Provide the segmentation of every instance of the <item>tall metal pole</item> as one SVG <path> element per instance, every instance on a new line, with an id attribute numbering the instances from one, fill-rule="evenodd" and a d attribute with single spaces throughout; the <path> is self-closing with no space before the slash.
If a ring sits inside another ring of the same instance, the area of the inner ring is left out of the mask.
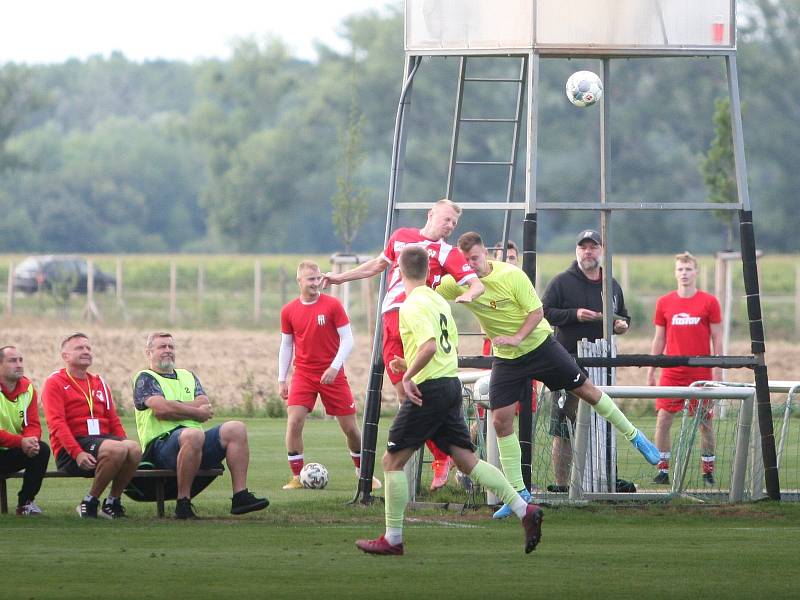
<path id="1" fill-rule="evenodd" d="M 379 300 L 376 305 L 375 332 L 373 339 L 371 366 L 362 425 L 362 456 L 358 487 L 353 502 L 360 500 L 364 504 L 372 503 L 372 482 L 375 466 L 378 426 L 380 417 L 381 395 L 384 367 L 382 356 L 382 325 L 381 310 L 382 300 L 385 293 L 385 272 L 379 287 Z M 407 125 L 407 112 L 409 108 L 413 78 L 421 62 L 420 57 L 406 57 L 404 77 L 396 118 L 392 155 L 384 245 L 388 242 L 393 226 L 395 211 L 395 205 L 402 183 Z"/>
<path id="2" fill-rule="evenodd" d="M 536 280 L 537 217 L 536 212 L 536 155 L 538 128 L 538 108 L 539 56 L 532 52 L 527 58 L 527 82 L 526 163 L 526 176 L 525 199 L 527 206 L 523 227 L 523 270 L 534 285 Z M 521 456 L 523 480 L 527 489 L 531 488 L 531 475 L 533 450 L 532 411 L 531 404 L 532 384 L 526 382 L 525 391 L 521 400 L 519 423 L 519 438 L 522 456 Z"/>
<path id="3" fill-rule="evenodd" d="M 760 364 L 753 369 L 756 387 L 756 403 L 763 459 L 766 489 L 768 497 L 773 500 L 781 500 L 780 487 L 769 390 L 769 381 L 765 357 L 765 341 L 756 258 L 756 248 L 747 181 L 737 68 L 735 54 L 726 55 L 726 68 L 728 80 L 736 181 L 738 196 L 742 209 L 739 213 L 740 223 L 740 235 L 743 275 L 751 340 L 751 350 Z"/>

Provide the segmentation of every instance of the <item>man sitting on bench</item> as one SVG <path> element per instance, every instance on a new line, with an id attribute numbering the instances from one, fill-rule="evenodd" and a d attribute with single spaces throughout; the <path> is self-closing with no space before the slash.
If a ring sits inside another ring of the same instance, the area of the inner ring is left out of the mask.
<path id="1" fill-rule="evenodd" d="M 270 502 L 265 498 L 258 498 L 246 488 L 249 453 L 246 425 L 239 421 L 229 421 L 205 431 L 202 424 L 214 416 L 210 401 L 197 377 L 189 370 L 175 368 L 175 344 L 171 334 L 163 332 L 149 334 L 145 352 L 151 368 L 139 372 L 134 379 L 134 401 L 138 434 L 147 459 L 158 468 L 177 470 L 177 500 L 175 514 L 176 519 L 197 519 L 191 503 L 191 487 L 199 468 L 212 468 L 225 459 L 231 473 L 233 493 L 230 513 L 238 515 L 266 508 Z"/>
<path id="2" fill-rule="evenodd" d="M 0 474 L 10 474 L 24 469 L 23 483 L 19 493 L 16 514 L 22 516 L 33 516 L 43 514 L 34 500 L 40 489 L 50 456 L 50 447 L 40 439 L 41 431 L 36 390 L 31 382 L 24 376 L 23 357 L 16 347 L 10 345 L 0 347 Z"/>
<path id="3" fill-rule="evenodd" d="M 138 467 L 142 451 L 136 441 L 129 440 L 117 414 L 110 390 L 100 376 L 87 372 L 93 361 L 92 347 L 87 336 L 81 333 L 72 333 L 61 343 L 61 357 L 66 367 L 51 374 L 45 382 L 42 392 L 42 400 L 49 429 L 51 446 L 59 470 L 75 476 L 94 477 L 89 492 L 77 507 L 80 518 L 96 518 L 100 516 L 110 519 L 125 517 L 125 511 L 119 499 Z M 111 482 L 110 493 L 98 514 L 99 498 Z"/>

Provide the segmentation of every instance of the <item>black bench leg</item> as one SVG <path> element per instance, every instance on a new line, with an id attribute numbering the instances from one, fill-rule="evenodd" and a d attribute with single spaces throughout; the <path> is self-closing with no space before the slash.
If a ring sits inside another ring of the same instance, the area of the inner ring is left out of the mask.
<path id="1" fill-rule="evenodd" d="M 157 514 L 159 518 L 165 518 L 165 480 L 162 478 L 158 478 L 156 481 L 156 492 Z"/>
<path id="2" fill-rule="evenodd" d="M 7 514 L 8 512 L 7 482 L 6 478 L 2 477 L 0 480 L 0 514 Z"/>

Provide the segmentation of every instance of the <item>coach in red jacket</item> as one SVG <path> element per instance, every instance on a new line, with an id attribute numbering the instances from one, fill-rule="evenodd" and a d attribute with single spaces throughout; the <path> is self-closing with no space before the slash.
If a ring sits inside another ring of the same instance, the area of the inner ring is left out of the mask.
<path id="1" fill-rule="evenodd" d="M 58 468 L 66 473 L 94 478 L 89 492 L 77 507 L 78 514 L 83 518 L 103 517 L 113 519 L 126 516 L 119 498 L 138 467 L 142 452 L 137 441 L 129 440 L 117 414 L 111 393 L 101 376 L 87 372 L 93 361 L 92 349 L 88 337 L 80 332 L 66 337 L 61 346 L 61 357 L 65 364 L 64 368 L 50 375 L 43 386 L 42 400 L 50 432 L 50 441 Z M 99 512 L 99 498 L 110 482 L 111 490 Z"/>

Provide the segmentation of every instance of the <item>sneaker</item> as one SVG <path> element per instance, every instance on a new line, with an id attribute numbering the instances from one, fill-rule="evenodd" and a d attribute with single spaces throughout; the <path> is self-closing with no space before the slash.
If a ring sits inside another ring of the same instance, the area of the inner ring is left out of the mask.
<path id="1" fill-rule="evenodd" d="M 282 487 L 283 490 L 290 490 L 303 489 L 304 487 L 300 481 L 298 476 L 294 476 L 290 478 L 287 484 Z"/>
<path id="2" fill-rule="evenodd" d="M 231 514 L 238 515 L 245 514 L 251 512 L 265 509 L 269 504 L 268 498 L 258 498 L 251 492 L 247 488 L 234 494 L 231 501 Z"/>
<path id="3" fill-rule="evenodd" d="M 657 465 L 660 459 L 660 453 L 658 449 L 641 431 L 637 430 L 636 436 L 631 441 L 632 445 L 638 450 L 651 465 Z"/>
<path id="4" fill-rule="evenodd" d="M 372 477 L 372 491 L 376 491 L 382 489 L 382 482 L 376 477 Z M 360 469 L 355 467 L 356 478 L 360 478 Z M 288 489 L 285 486 L 284 489 Z"/>
<path id="5" fill-rule="evenodd" d="M 659 471 L 657 475 L 653 479 L 653 483 L 663 485 L 670 484 L 668 472 L 664 471 Z"/>
<path id="6" fill-rule="evenodd" d="M 35 516 L 43 514 L 43 512 L 39 506 L 32 500 L 24 504 L 16 507 L 16 515 L 21 516 Z"/>
<path id="7" fill-rule="evenodd" d="M 117 498 L 112 503 L 108 502 L 108 498 L 103 504 L 101 510 L 98 516 L 109 519 L 113 519 L 126 518 L 124 506 L 123 507 L 119 498 Z"/>
<path id="8" fill-rule="evenodd" d="M 198 519 L 198 517 L 194 511 L 194 508 L 189 498 L 178 498 L 176 504 L 175 513 L 174 515 L 176 519 L 183 520 Z"/>
<path id="9" fill-rule="evenodd" d="M 524 529 L 525 537 L 525 553 L 529 553 L 533 551 L 541 540 L 541 525 L 543 517 L 543 510 L 537 505 L 533 504 L 529 504 L 527 508 L 526 514 L 522 520 L 522 525 Z"/>
<path id="10" fill-rule="evenodd" d="M 551 484 L 546 487 L 548 492 L 555 493 L 569 493 L 569 486 L 564 485 L 564 486 L 556 484 Z"/>
<path id="11" fill-rule="evenodd" d="M 449 472 L 453 465 L 453 460 L 449 457 L 444 461 L 434 461 L 432 464 L 434 475 L 433 480 L 430 487 L 430 491 L 435 491 L 445 486 L 447 483 L 449 476 Z"/>
<path id="12" fill-rule="evenodd" d="M 378 538 L 371 540 L 361 539 L 356 541 L 356 547 L 368 554 L 385 555 L 404 555 L 404 547 L 402 543 L 395 545 L 390 544 L 383 535 Z"/>
<path id="13" fill-rule="evenodd" d="M 503 504 L 503 506 L 495 512 L 492 516 L 493 519 L 504 519 L 514 514 L 513 510 L 509 504 Z M 530 493 L 527 489 L 523 489 L 523 490 L 519 492 L 519 496 L 528 503 L 533 499 Z"/>
<path id="14" fill-rule="evenodd" d="M 707 486 L 714 486 L 715 484 L 715 479 L 713 475 L 713 473 L 704 473 L 702 477 L 703 477 L 703 483 Z"/>
<path id="15" fill-rule="evenodd" d="M 96 519 L 98 516 L 98 510 L 99 500 L 94 498 L 90 501 L 83 500 L 76 508 L 77 512 L 81 518 L 91 518 Z"/>

